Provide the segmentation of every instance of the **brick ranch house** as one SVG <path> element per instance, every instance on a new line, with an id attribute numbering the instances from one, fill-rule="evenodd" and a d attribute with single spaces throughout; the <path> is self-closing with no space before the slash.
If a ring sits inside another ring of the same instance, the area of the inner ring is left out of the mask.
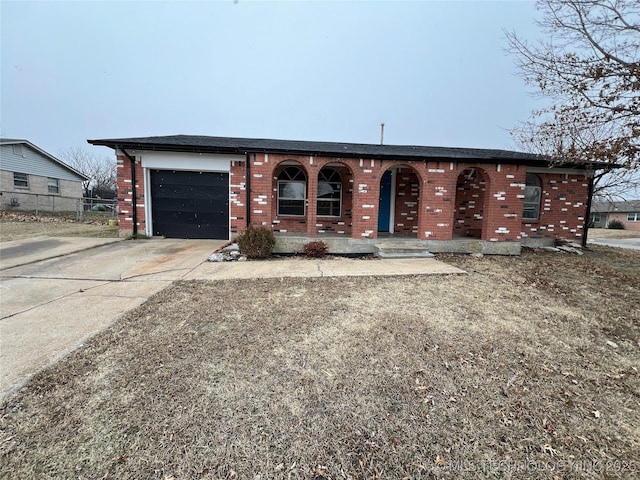
<path id="1" fill-rule="evenodd" d="M 558 238 L 582 243 L 586 233 L 593 166 L 566 164 L 554 166 L 547 157 L 512 151 L 480 149 L 319 142 L 176 135 L 153 137 L 87 140 L 91 145 L 113 147 L 117 156 L 119 219 L 121 234 L 192 238 L 231 239 L 250 225 L 272 228 L 277 238 L 276 252 L 301 252 L 302 245 L 312 239 L 323 239 L 335 253 L 364 253 L 374 251 L 374 245 L 386 241 L 404 241 L 418 243 L 433 252 L 476 252 L 517 255 L 522 245 L 552 244 Z"/>

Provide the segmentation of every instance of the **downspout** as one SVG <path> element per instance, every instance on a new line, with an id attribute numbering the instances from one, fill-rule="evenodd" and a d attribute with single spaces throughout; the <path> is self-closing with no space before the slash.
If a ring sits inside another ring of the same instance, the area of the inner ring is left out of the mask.
<path id="1" fill-rule="evenodd" d="M 588 188 L 588 196 L 586 212 L 584 227 L 583 232 L 584 232 L 582 240 L 582 247 L 587 249 L 587 240 L 590 220 L 591 214 L 592 203 L 592 199 L 594 188 L 594 184 L 595 170 L 593 175 L 590 178 Z"/>
<path id="2" fill-rule="evenodd" d="M 251 225 L 251 167 L 250 169 L 251 164 L 250 153 L 246 152 L 246 177 L 245 181 L 246 195 L 246 223 L 247 227 Z M 254 162 L 257 155 L 254 152 Z"/>
<path id="3" fill-rule="evenodd" d="M 119 147 L 120 151 L 130 160 L 131 170 L 132 194 L 132 218 L 133 224 L 132 239 L 137 240 L 137 196 L 136 187 L 135 164 L 135 158 L 133 157 L 121 147 Z"/>

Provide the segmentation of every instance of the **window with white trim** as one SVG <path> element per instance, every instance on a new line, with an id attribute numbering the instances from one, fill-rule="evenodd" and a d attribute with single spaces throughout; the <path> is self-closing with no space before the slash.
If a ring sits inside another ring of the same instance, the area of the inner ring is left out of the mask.
<path id="1" fill-rule="evenodd" d="M 278 176 L 277 194 L 278 192 L 277 211 L 277 215 L 300 216 L 306 215 L 306 175 L 300 167 L 290 166 L 283 169 Z"/>
<path id="2" fill-rule="evenodd" d="M 13 176 L 14 187 L 19 188 L 29 188 L 28 179 L 28 175 L 24 173 L 19 172 L 15 172 L 14 171 Z"/>
<path id="3" fill-rule="evenodd" d="M 59 180 L 55 178 L 48 178 L 48 191 L 49 193 L 58 194 L 59 192 Z"/>
<path id="4" fill-rule="evenodd" d="M 541 195 L 541 183 L 538 176 L 527 172 L 526 176 L 525 199 L 524 197 L 523 219 L 534 220 L 539 220 Z"/>
<path id="5" fill-rule="evenodd" d="M 630 212 L 629 214 L 628 212 L 627 219 L 629 221 L 636 222 L 640 222 L 640 212 Z"/>
<path id="6" fill-rule="evenodd" d="M 341 217 L 342 186 L 342 180 L 340 175 L 337 170 L 330 168 L 324 168 L 319 172 L 318 179 L 317 206 L 317 215 L 322 216 Z"/>

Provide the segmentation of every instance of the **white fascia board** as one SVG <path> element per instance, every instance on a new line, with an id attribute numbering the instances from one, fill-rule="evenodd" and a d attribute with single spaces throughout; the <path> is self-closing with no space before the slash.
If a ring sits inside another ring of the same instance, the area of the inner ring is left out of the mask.
<path id="1" fill-rule="evenodd" d="M 148 169 L 212 172 L 230 172 L 231 161 L 245 161 L 244 155 L 216 154 L 151 151 L 127 150 L 127 153 L 141 160 L 143 168 Z"/>

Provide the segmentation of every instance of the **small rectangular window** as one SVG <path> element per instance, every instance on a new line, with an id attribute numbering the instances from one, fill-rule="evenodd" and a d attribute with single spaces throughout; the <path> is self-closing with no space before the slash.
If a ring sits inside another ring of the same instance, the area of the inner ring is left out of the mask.
<path id="1" fill-rule="evenodd" d="M 534 186 L 527 186 L 525 189 L 525 195 L 523 213 L 523 219 L 538 219 L 539 217 L 540 204 L 541 194 L 541 188 Z"/>
<path id="2" fill-rule="evenodd" d="M 16 172 L 13 173 L 14 187 L 19 188 L 27 188 L 29 187 L 28 182 L 28 175 L 24 173 Z"/>
<path id="3" fill-rule="evenodd" d="M 58 194 L 59 192 L 59 180 L 54 178 L 48 178 L 48 191 L 49 193 Z"/>
<path id="4" fill-rule="evenodd" d="M 630 221 L 640 221 L 640 212 L 631 212 L 633 213 L 628 213 L 627 220 Z"/>
<path id="5" fill-rule="evenodd" d="M 591 216 L 591 222 L 594 223 L 599 223 L 601 220 L 600 214 L 598 213 L 592 213 Z"/>
<path id="6" fill-rule="evenodd" d="M 14 144 L 12 145 L 13 151 L 13 153 L 16 155 L 22 156 L 23 154 L 22 144 Z"/>

